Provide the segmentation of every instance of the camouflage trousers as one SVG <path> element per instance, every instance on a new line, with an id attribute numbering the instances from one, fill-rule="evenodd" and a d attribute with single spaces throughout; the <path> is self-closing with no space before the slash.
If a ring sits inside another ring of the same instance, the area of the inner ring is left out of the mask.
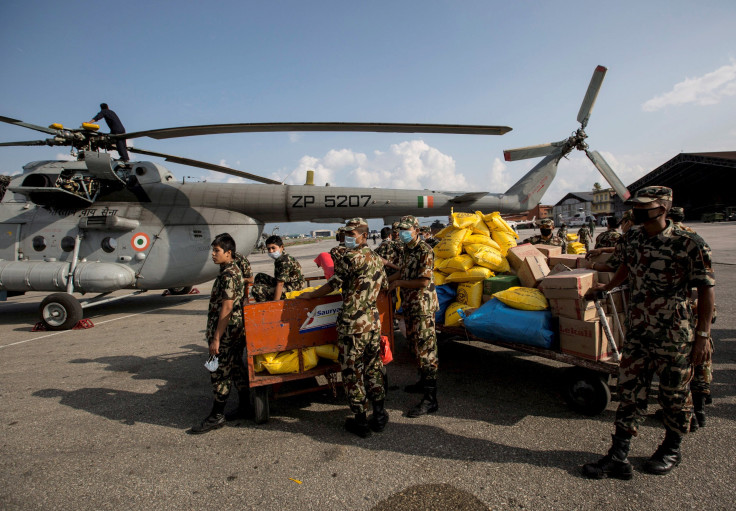
<path id="1" fill-rule="evenodd" d="M 406 327 L 406 338 L 418 362 L 421 375 L 425 380 L 437 380 L 438 360 L 437 341 L 435 327 L 435 318 L 434 314 L 426 315 L 419 315 L 405 314 L 404 319 Z"/>
<path id="2" fill-rule="evenodd" d="M 619 407 L 616 413 L 615 425 L 624 429 L 635 435 L 647 411 L 648 397 L 654 373 L 659 377 L 659 394 L 658 399 L 663 411 L 663 421 L 666 429 L 684 434 L 688 433 L 692 411 L 692 400 L 688 386 L 693 374 L 692 367 L 688 361 L 692 345 L 688 343 L 675 344 L 666 339 L 646 338 L 645 339 L 628 337 L 622 349 L 618 380 Z"/>
<path id="3" fill-rule="evenodd" d="M 274 292 L 278 281 L 273 277 L 264 273 L 257 273 L 254 279 L 254 283 L 250 289 L 250 296 L 257 302 L 273 301 Z M 285 287 L 280 298 L 285 300 L 285 295 L 287 291 Z"/>
<path id="4" fill-rule="evenodd" d="M 361 413 L 367 411 L 367 401 L 379 401 L 385 399 L 385 369 L 380 358 L 380 329 L 369 333 L 348 335 L 340 335 L 338 340 L 339 356 L 339 361 L 343 367 L 342 372 L 342 378 L 351 411 L 355 413 Z"/>
<path id="5" fill-rule="evenodd" d="M 234 385 L 238 390 L 244 390 L 248 388 L 248 373 L 244 361 L 245 339 L 241 329 L 239 332 L 234 332 L 221 338 L 218 357 L 219 364 L 218 369 L 210 374 L 215 401 L 222 402 L 227 401 L 229 395 Z"/>
<path id="6" fill-rule="evenodd" d="M 698 393 L 708 395 L 710 395 L 710 385 L 712 381 L 712 359 L 701 365 L 694 366 L 693 371 L 693 378 L 690 384 L 691 393 Z M 713 344 L 712 339 L 710 339 L 711 349 L 713 349 Z"/>

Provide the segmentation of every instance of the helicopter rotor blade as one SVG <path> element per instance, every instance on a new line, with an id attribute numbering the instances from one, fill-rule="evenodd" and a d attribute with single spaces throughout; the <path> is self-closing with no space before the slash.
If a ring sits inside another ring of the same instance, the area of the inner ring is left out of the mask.
<path id="1" fill-rule="evenodd" d="M 504 157 L 505 161 L 514 161 L 547 156 L 559 150 L 559 148 L 563 146 L 566 140 L 550 143 L 507 150 L 504 150 Z"/>
<path id="2" fill-rule="evenodd" d="M 602 156 L 596 151 L 591 151 L 585 150 L 586 154 L 603 176 L 613 188 L 619 196 L 625 201 L 630 197 L 630 193 L 628 190 Z"/>
<path id="3" fill-rule="evenodd" d="M 510 127 L 502 126 L 472 125 L 438 124 L 375 123 L 331 122 L 286 122 L 282 123 L 251 123 L 206 125 L 168 128 L 135 132 L 117 135 L 111 135 L 111 138 L 122 138 L 127 139 L 145 137 L 160 139 L 205 135 L 235 133 L 278 132 L 312 131 L 351 132 L 421 133 L 467 134 L 482 135 L 502 135 L 512 130 Z"/>
<path id="4" fill-rule="evenodd" d="M 592 110 L 607 70 L 607 68 L 599 64 L 595 69 L 579 111 L 577 117 L 577 121 L 581 123 L 583 128 L 587 126 Z"/>
<path id="5" fill-rule="evenodd" d="M 282 184 L 281 182 L 253 174 L 206 162 L 150 151 L 132 147 L 128 147 L 128 151 L 140 154 L 159 157 L 163 158 L 167 161 L 205 169 L 223 173 L 237 177 L 243 178 L 262 183 L 269 184 Z"/>
<path id="6" fill-rule="evenodd" d="M 0 143 L 0 146 L 30 146 L 51 145 L 45 140 L 37 140 L 33 141 L 28 141 L 8 142 Z"/>
<path id="7" fill-rule="evenodd" d="M 59 132 L 59 130 L 44 127 L 28 123 L 15 119 L 3 116 L 0 116 L 0 121 L 3 122 L 31 129 L 45 133 L 53 135 L 57 135 Z"/>

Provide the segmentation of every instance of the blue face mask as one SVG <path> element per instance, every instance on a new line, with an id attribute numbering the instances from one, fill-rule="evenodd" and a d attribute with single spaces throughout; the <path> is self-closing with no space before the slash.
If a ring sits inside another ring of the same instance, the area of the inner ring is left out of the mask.
<path id="1" fill-rule="evenodd" d="M 413 238 L 412 233 L 411 231 L 407 230 L 401 230 L 399 233 L 399 238 L 403 243 L 407 244 L 411 242 Z"/>
<path id="2" fill-rule="evenodd" d="M 281 251 L 273 251 L 275 252 L 271 252 L 267 255 L 273 259 L 278 259 L 281 255 Z"/>
<path id="3" fill-rule="evenodd" d="M 347 236 L 344 239 L 345 247 L 352 250 L 352 249 L 356 248 L 357 245 L 355 237 L 351 237 Z"/>

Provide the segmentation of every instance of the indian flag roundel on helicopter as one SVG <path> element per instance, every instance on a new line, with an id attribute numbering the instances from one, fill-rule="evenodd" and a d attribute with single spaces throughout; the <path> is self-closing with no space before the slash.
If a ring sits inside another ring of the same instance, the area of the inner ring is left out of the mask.
<path id="1" fill-rule="evenodd" d="M 150 245 L 150 238 L 146 233 L 140 232 L 135 234 L 134 234 L 131 240 L 131 245 L 133 249 L 140 252 L 146 250 Z"/>
<path id="2" fill-rule="evenodd" d="M 432 208 L 433 206 L 433 196 L 418 196 L 418 207 L 421 208 Z"/>

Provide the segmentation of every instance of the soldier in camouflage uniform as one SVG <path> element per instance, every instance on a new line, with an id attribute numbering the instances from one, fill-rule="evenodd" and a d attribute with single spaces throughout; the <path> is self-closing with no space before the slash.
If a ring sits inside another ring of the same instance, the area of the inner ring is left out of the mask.
<path id="1" fill-rule="evenodd" d="M 607 230 L 597 236 L 595 243 L 595 249 L 604 248 L 613 248 L 622 235 L 617 231 L 618 223 L 613 216 L 607 218 Z"/>
<path id="2" fill-rule="evenodd" d="M 705 405 L 711 394 L 710 389 L 710 385 L 712 381 L 712 360 L 707 360 L 705 363 L 694 367 L 694 371 L 693 378 L 690 384 L 693 402 L 693 409 L 694 413 L 691 422 L 691 431 L 695 431 L 700 427 L 704 427 L 706 422 L 705 409 Z M 682 230 L 696 234 L 695 230 L 683 224 L 685 218 L 684 209 L 681 207 L 672 207 L 667 217 L 672 221 L 674 226 Z M 697 299 L 692 302 L 693 308 L 693 319 L 697 319 Z M 712 323 L 716 320 L 714 308 Z"/>
<path id="3" fill-rule="evenodd" d="M 693 368 L 710 358 L 710 326 L 713 307 L 715 282 L 709 246 L 698 236 L 675 228 L 664 216 L 672 204 L 672 190 L 665 187 L 653 186 L 640 189 L 631 201 L 634 205 L 633 214 L 637 228 L 630 229 L 616 246 L 614 255 L 621 263 L 610 283 L 599 286 L 599 290 L 607 291 L 628 280 L 630 295 L 627 338 L 622 350 L 618 379 L 619 405 L 616 415 L 616 430 L 609 453 L 597 462 L 583 466 L 583 474 L 592 478 L 615 477 L 629 480 L 633 471 L 627 458 L 631 440 L 646 413 L 648 394 L 653 372 L 657 373 L 660 381 L 659 400 L 662 406 L 666 433 L 664 441 L 644 465 L 646 471 L 657 474 L 666 474 L 681 461 L 680 445 L 682 436 L 688 432 L 692 410 L 688 386 Z M 688 299 L 692 286 L 698 290 L 698 320 L 693 333 Z"/>
<path id="4" fill-rule="evenodd" d="M 340 267 L 344 262 L 344 258 L 343 257 L 346 251 L 345 243 L 344 238 L 344 231 L 346 227 L 342 226 L 338 228 L 336 236 L 336 241 L 338 241 L 338 245 L 332 248 L 329 253 L 332 258 L 334 271 L 336 273 L 341 270 Z"/>
<path id="5" fill-rule="evenodd" d="M 255 277 L 250 294 L 256 302 L 284 299 L 287 292 L 301 290 L 305 283 L 300 264 L 296 259 L 289 255 L 285 251 L 282 239 L 278 236 L 272 235 L 266 241 L 267 249 L 270 257 L 274 259 L 274 277 L 260 272 Z"/>
<path id="6" fill-rule="evenodd" d="M 385 391 L 385 369 L 380 358 L 380 338 L 381 326 L 377 304 L 379 293 L 388 289 L 388 282 L 381 259 L 366 244 L 368 237 L 368 223 L 360 217 L 348 220 L 345 229 L 345 250 L 342 256 L 343 261 L 328 282 L 317 290 L 301 294 L 298 298 L 307 299 L 323 296 L 336 289 L 341 289 L 343 305 L 337 321 L 339 359 L 343 367 L 342 376 L 350 408 L 355 416 L 346 420 L 345 429 L 363 438 L 370 436 L 371 431 L 382 432 L 388 421 L 388 414 L 384 409 Z M 366 416 L 368 400 L 372 402 L 373 414 L 370 420 Z"/>
<path id="7" fill-rule="evenodd" d="M 423 397 L 420 403 L 408 412 L 408 417 L 416 417 L 437 411 L 438 405 L 436 396 L 438 363 L 437 346 L 435 327 L 435 313 L 439 307 L 433 276 L 434 255 L 432 249 L 418 238 L 419 224 L 415 216 L 404 216 L 399 223 L 400 241 L 404 244 L 399 272 L 390 277 L 390 289 L 400 288 L 406 328 L 406 337 L 419 363 L 420 379 L 418 383 L 404 389 L 409 392 L 423 392 Z"/>
<path id="8" fill-rule="evenodd" d="M 568 232 L 566 223 L 562 223 L 557 233 L 557 237 L 561 239 L 567 243 L 567 234 Z"/>
<path id="9" fill-rule="evenodd" d="M 585 224 L 581 226 L 577 234 L 578 236 L 579 242 L 585 245 L 586 252 L 591 250 L 592 235 L 589 226 Z"/>
<path id="10" fill-rule="evenodd" d="M 554 223 L 552 219 L 548 218 L 542 220 L 539 222 L 540 234 L 531 237 L 524 240 L 523 243 L 530 243 L 534 245 L 539 244 L 543 244 L 562 247 L 562 254 L 566 253 L 567 249 L 567 243 L 565 238 L 564 241 L 561 237 L 553 235 Z"/>
<path id="11" fill-rule="evenodd" d="M 243 358 L 245 343 L 243 328 L 243 304 L 244 288 L 243 277 L 240 268 L 234 259 L 236 252 L 235 242 L 229 234 L 225 233 L 217 236 L 212 243 L 212 258 L 214 263 L 220 265 L 220 273 L 213 283 L 207 318 L 206 337 L 209 347 L 209 355 L 218 357 L 219 367 L 210 374 L 214 395 L 214 403 L 210 414 L 199 424 L 192 427 L 191 433 L 198 434 L 222 427 L 225 422 L 224 409 L 233 385 L 238 389 L 242 408 L 247 406 L 248 377 Z"/>
<path id="12" fill-rule="evenodd" d="M 382 259 L 384 261 L 385 269 L 387 276 L 390 276 L 398 270 L 401 256 L 401 247 L 398 242 L 391 239 L 392 230 L 388 227 L 384 227 L 381 231 L 382 242 L 375 251 Z"/>

